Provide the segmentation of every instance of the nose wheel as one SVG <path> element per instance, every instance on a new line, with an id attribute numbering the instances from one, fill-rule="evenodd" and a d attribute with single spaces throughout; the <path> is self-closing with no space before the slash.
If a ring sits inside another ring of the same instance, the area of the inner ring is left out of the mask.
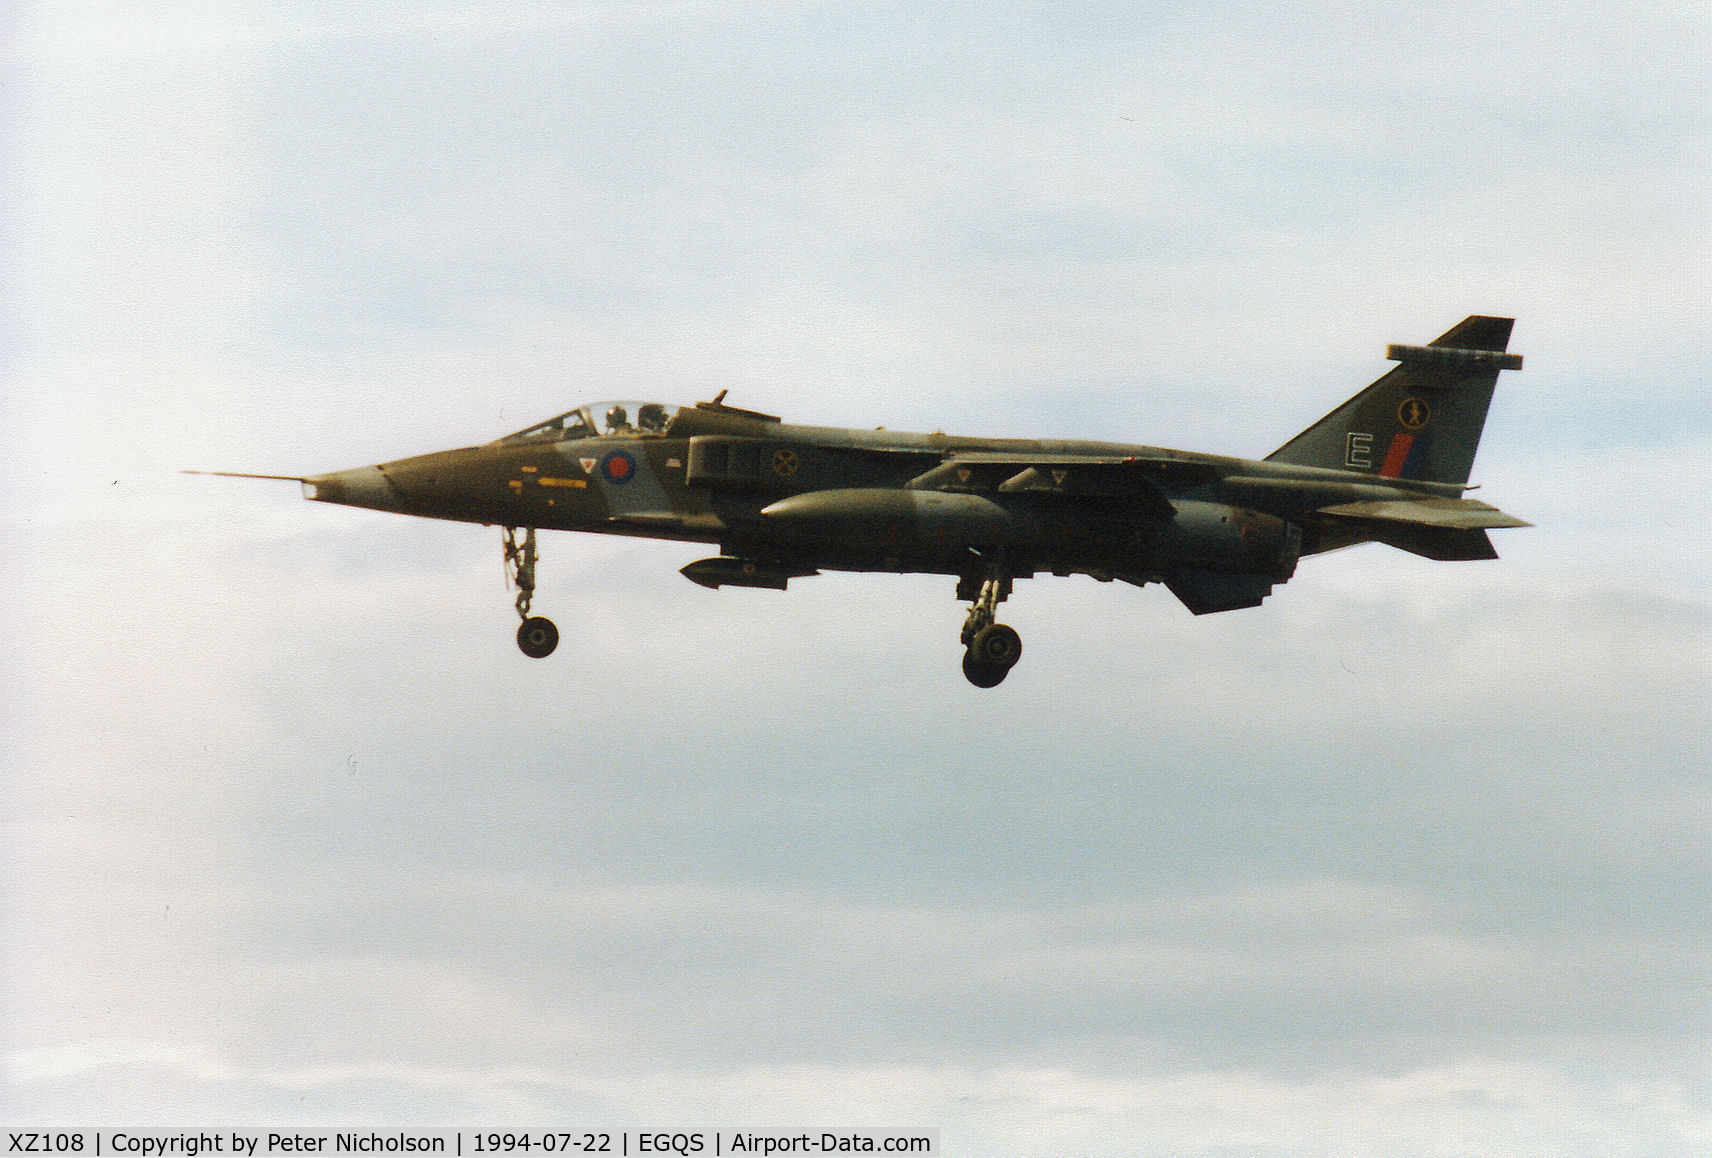
<path id="1" fill-rule="evenodd" d="M 529 615 L 535 584 L 535 568 L 537 560 L 536 533 L 534 527 L 524 528 L 524 537 L 519 541 L 516 527 L 504 527 L 504 553 L 508 582 L 517 589 L 515 605 L 522 622 L 516 636 L 519 648 L 528 657 L 538 659 L 548 657 L 559 643 L 559 632 L 550 619 Z"/>
<path id="2" fill-rule="evenodd" d="M 553 652 L 559 642 L 559 633 L 552 621 L 544 617 L 527 617 L 521 623 L 517 633 L 517 644 L 525 655 L 535 659 L 544 658 Z"/>
<path id="3" fill-rule="evenodd" d="M 1022 647 L 1019 634 L 1011 627 L 996 622 L 996 605 L 1009 597 L 1012 585 L 1010 577 L 997 567 L 993 567 L 984 579 L 971 575 L 959 582 L 959 598 L 972 598 L 972 606 L 962 630 L 962 641 L 966 648 L 962 663 L 965 676 L 976 687 L 991 688 L 1002 682 L 1020 658 Z"/>

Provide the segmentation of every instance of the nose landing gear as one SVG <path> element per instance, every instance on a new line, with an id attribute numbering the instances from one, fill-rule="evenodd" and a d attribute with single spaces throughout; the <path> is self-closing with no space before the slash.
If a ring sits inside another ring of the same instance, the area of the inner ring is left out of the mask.
<path id="1" fill-rule="evenodd" d="M 527 656 L 538 659 L 547 657 L 554 651 L 559 641 L 559 632 L 550 619 L 529 614 L 535 583 L 535 566 L 537 561 L 536 528 L 524 528 L 524 538 L 519 542 L 517 535 L 518 527 L 503 527 L 505 563 L 508 581 L 517 591 L 515 606 L 522 621 L 516 636 L 519 648 Z"/>
<path id="2" fill-rule="evenodd" d="M 958 583 L 958 598 L 972 600 L 972 607 L 963 627 L 961 637 L 966 649 L 962 664 L 965 677 L 978 688 L 991 688 L 1002 682 L 1020 658 L 1022 647 L 1019 634 L 1011 627 L 996 622 L 996 605 L 1008 598 L 1012 588 L 1012 579 L 998 566 L 992 566 L 984 579 L 977 576 L 967 576 Z"/>

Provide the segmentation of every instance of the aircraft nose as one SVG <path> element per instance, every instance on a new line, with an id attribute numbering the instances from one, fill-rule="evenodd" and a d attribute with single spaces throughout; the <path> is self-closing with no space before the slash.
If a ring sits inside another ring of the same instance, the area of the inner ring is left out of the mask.
<path id="1" fill-rule="evenodd" d="M 397 510 L 400 505 L 400 496 L 384 473 L 375 465 L 348 470 L 333 472 L 305 479 L 303 483 L 306 499 L 383 510 Z"/>

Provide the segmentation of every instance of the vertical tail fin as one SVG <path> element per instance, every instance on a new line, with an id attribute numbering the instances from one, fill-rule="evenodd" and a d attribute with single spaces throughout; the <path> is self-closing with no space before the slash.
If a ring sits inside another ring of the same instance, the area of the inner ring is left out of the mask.
<path id="1" fill-rule="evenodd" d="M 1268 461 L 1351 470 L 1383 476 L 1462 484 L 1468 479 L 1500 370 L 1521 368 L 1521 356 L 1505 353 L 1514 319 L 1472 315 L 1425 347 L 1392 345 L 1386 355 L 1401 364 L 1268 456 Z"/>

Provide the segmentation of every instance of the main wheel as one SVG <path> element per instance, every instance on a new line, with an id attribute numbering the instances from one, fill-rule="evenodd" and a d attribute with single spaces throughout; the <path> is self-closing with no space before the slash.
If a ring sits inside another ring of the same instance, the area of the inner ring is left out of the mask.
<path id="1" fill-rule="evenodd" d="M 981 688 L 992 688 L 1002 682 L 1008 674 L 1009 667 L 984 662 L 972 649 L 965 652 L 962 663 L 965 676 L 975 686 Z"/>
<path id="2" fill-rule="evenodd" d="M 969 645 L 969 653 L 975 656 L 982 664 L 1000 667 L 1008 671 L 1020 658 L 1022 647 L 1020 637 L 1014 629 L 1002 624 L 992 624 L 978 632 Z"/>
<path id="3" fill-rule="evenodd" d="M 549 619 L 542 617 L 532 617 L 524 620 L 517 631 L 517 643 L 522 652 L 529 657 L 538 659 L 547 657 L 554 651 L 559 641 L 559 633 L 556 627 Z"/>

